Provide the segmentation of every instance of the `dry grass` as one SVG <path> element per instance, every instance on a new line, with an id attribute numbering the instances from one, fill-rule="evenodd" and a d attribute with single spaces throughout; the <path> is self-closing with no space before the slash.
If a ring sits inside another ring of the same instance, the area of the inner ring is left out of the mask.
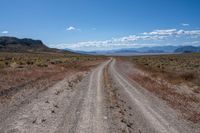
<path id="1" fill-rule="evenodd" d="M 199 108 L 200 104 L 200 94 L 199 96 L 200 90 L 200 53 L 194 53 L 196 54 L 191 54 L 169 55 L 144 56 L 126 57 L 122 57 L 118 58 L 118 65 L 120 69 L 120 64 L 123 65 L 129 63 L 131 68 L 126 70 L 121 65 L 121 70 L 126 73 L 129 77 L 137 82 L 142 86 L 162 99 L 166 101 L 173 108 L 178 110 L 183 116 L 185 118 L 195 123 L 200 123 L 200 112 Z"/>
<path id="2" fill-rule="evenodd" d="M 78 67 L 77 63 L 78 64 L 82 62 L 96 61 L 102 59 L 103 59 L 103 57 L 95 56 L 74 55 L 68 55 L 60 53 L 0 53 L 0 70 L 4 69 L 4 68 L 8 69 L 9 68 L 21 68 L 40 67 L 47 67 L 53 65 L 57 65 L 65 67 Z M 74 66 L 71 66 L 72 65 Z"/>
<path id="3" fill-rule="evenodd" d="M 178 93 L 174 90 L 167 86 L 163 84 L 160 84 L 155 81 L 150 78 L 152 77 L 147 77 L 139 75 L 132 75 L 131 78 L 137 82 L 142 86 L 151 92 L 152 92 L 162 99 L 168 102 L 171 107 L 178 110 L 182 113 L 183 117 L 195 123 L 199 123 L 200 121 L 200 115 L 196 115 L 200 113 L 195 107 L 194 109 L 194 105 L 199 105 L 200 99 L 192 95 L 186 95 Z"/>
<path id="4" fill-rule="evenodd" d="M 181 82 L 188 81 L 193 83 L 197 85 L 200 85 L 200 53 L 193 53 L 192 54 L 188 54 L 168 55 L 164 55 L 146 56 L 130 57 L 129 59 L 130 61 L 135 63 L 138 67 L 158 75 L 159 74 L 163 76 L 164 76 L 164 78 L 172 81 L 173 82 Z"/>
<path id="5" fill-rule="evenodd" d="M 44 79 L 55 80 L 59 80 L 69 73 L 71 73 L 79 71 L 86 71 L 90 70 L 90 68 L 95 66 L 96 65 L 97 65 L 105 59 L 104 57 L 96 56 L 71 55 L 67 54 L 55 53 L 2 53 L 4 52 L 0 53 L 0 96 L 4 96 L 10 94 L 8 93 L 16 92 L 17 88 L 21 88 L 23 86 L 27 84 L 29 84 L 38 80 Z M 56 78 L 59 76 L 61 78 Z M 50 78 L 53 77 L 55 78 Z"/>

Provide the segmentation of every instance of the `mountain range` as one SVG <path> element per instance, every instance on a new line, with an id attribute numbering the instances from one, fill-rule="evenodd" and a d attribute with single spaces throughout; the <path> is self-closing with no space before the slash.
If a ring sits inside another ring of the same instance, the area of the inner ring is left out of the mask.
<path id="1" fill-rule="evenodd" d="M 200 47 L 190 46 L 172 46 L 168 45 L 170 46 L 159 46 L 149 47 L 133 48 L 125 48 L 114 50 L 106 50 L 102 51 L 104 50 L 98 51 L 73 51 L 75 52 L 85 54 L 91 54 L 102 55 L 100 54 L 109 55 L 131 55 L 148 54 L 159 54 L 176 53 L 185 53 L 200 52 Z"/>
<path id="2" fill-rule="evenodd" d="M 191 46 L 183 46 L 185 47 L 180 47 L 175 50 L 174 52 L 178 52 L 178 53 L 182 52 L 187 53 L 196 52 L 200 52 L 200 45 L 199 47 Z"/>
<path id="3" fill-rule="evenodd" d="M 65 52 L 63 51 L 67 52 L 84 54 L 101 55 L 101 54 L 106 55 L 126 55 L 145 54 L 156 54 L 175 53 L 183 53 L 200 52 L 200 46 L 158 46 L 151 47 L 131 48 L 124 48 L 115 50 L 111 50 L 99 51 L 98 50 L 94 51 L 76 51 L 68 49 L 63 50 L 50 48 L 45 45 L 41 40 L 36 40 L 27 38 L 21 39 L 14 37 L 2 36 L 4 37 L 0 37 L 0 51 L 3 52 Z"/>

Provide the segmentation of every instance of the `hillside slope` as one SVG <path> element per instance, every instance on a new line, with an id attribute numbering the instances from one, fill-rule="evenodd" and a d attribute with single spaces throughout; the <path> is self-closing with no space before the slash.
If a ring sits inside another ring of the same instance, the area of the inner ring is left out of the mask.
<path id="1" fill-rule="evenodd" d="M 0 38 L 0 52 L 57 52 L 55 53 L 59 52 L 68 54 L 75 54 L 75 53 L 65 50 L 63 50 L 52 48 L 47 47 L 41 40 L 36 40 L 28 38 L 18 39 L 20 38 L 13 37 L 3 36 L 1 37 Z"/>
<path id="2" fill-rule="evenodd" d="M 196 52 L 200 52 L 200 47 L 190 46 L 183 46 L 181 47 L 176 49 L 174 52 L 183 53 L 189 53 Z"/>

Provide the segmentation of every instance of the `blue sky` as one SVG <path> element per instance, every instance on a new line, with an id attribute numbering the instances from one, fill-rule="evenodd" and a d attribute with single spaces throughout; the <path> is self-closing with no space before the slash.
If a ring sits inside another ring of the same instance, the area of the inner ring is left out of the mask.
<path id="1" fill-rule="evenodd" d="M 98 50 L 122 48 L 164 45 L 200 45 L 200 0 L 0 0 L 1 5 L 0 8 L 0 36 L 15 36 L 21 38 L 29 38 L 40 39 L 47 45 L 51 47 L 64 48 L 69 48 L 77 50 Z"/>

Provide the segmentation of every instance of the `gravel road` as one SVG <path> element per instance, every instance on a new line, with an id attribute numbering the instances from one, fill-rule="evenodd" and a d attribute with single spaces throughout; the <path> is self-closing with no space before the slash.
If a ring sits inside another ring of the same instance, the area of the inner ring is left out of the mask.
<path id="1" fill-rule="evenodd" d="M 145 89 L 141 87 L 136 83 L 130 79 L 123 73 L 115 67 L 116 61 L 115 59 L 110 59 L 89 72 L 76 74 L 70 77 L 67 77 L 53 86 L 41 92 L 34 98 L 33 98 L 28 102 L 20 106 L 6 117 L 1 116 L 1 115 L 5 115 L 5 111 L 0 113 L 0 118 L 4 118 L 0 122 L 0 133 L 106 133 L 110 132 L 121 133 L 125 132 L 136 133 L 199 133 L 199 128 L 192 128 L 187 121 L 180 118 L 177 112 L 172 109 L 163 101 L 156 97 Z"/>
<path id="2" fill-rule="evenodd" d="M 193 128 L 189 126 L 189 123 L 179 117 L 178 113 L 172 109 L 163 101 L 156 97 L 145 89 L 130 79 L 124 74 L 120 71 L 115 68 L 115 60 L 113 60 L 110 66 L 110 72 L 112 76 L 114 82 L 117 84 L 120 91 L 121 96 L 129 105 L 132 109 L 133 115 L 132 114 L 132 119 L 136 121 L 134 126 L 135 128 L 137 127 L 139 132 L 146 133 L 197 133 L 200 131 L 198 127 L 198 129 L 193 129 Z M 136 131 L 131 131 L 134 132 L 138 132 Z"/>

